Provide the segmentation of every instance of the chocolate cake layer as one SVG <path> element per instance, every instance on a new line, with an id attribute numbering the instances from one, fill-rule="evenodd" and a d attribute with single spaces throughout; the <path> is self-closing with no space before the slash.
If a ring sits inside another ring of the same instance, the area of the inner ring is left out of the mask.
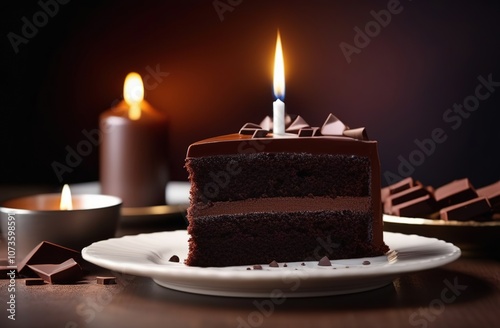
<path id="1" fill-rule="evenodd" d="M 274 260 L 280 262 L 318 260 L 324 256 L 335 259 L 383 255 L 388 250 L 385 245 L 377 246 L 373 244 L 373 215 L 369 213 L 361 213 L 350 211 L 318 211 L 316 212 L 269 213 L 250 213 L 238 215 L 231 215 L 211 216 L 197 219 L 196 224 L 188 226 L 188 231 L 192 238 L 196 239 L 196 243 L 190 243 L 190 251 L 186 264 L 196 266 L 222 266 L 256 264 L 267 264 Z"/>
<path id="2" fill-rule="evenodd" d="M 370 160 L 366 157 L 351 155 L 315 154 L 306 153 L 257 153 L 253 154 L 241 154 L 210 156 L 199 158 L 188 158 L 185 165 L 191 177 L 196 183 L 191 191 L 191 198 L 193 202 L 210 202 L 243 200 L 248 198 L 326 196 L 334 197 L 341 196 L 361 197 L 370 195 Z"/>
<path id="3" fill-rule="evenodd" d="M 335 198 L 325 197 L 277 197 L 275 198 L 260 198 L 229 202 L 222 202 L 210 203 L 209 205 L 197 204 L 189 209 L 191 216 L 196 220 L 205 216 L 210 216 L 228 214 L 260 213 L 273 212 L 289 213 L 292 212 L 307 212 L 327 210 L 331 211 L 340 210 L 349 210 L 355 212 L 370 212 L 371 197 L 339 197 Z"/>

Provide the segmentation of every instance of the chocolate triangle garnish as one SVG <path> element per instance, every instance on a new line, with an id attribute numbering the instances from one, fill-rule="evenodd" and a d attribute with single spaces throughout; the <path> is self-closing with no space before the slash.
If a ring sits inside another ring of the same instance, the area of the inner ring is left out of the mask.
<path id="1" fill-rule="evenodd" d="M 342 136 L 347 127 L 346 126 L 345 124 L 332 114 L 329 114 L 329 115 L 321 128 L 321 135 L 338 136 Z"/>
<path id="2" fill-rule="evenodd" d="M 265 130 L 271 131 L 273 127 L 273 122 L 271 117 L 270 116 L 266 116 L 261 122 L 259 127 Z"/>
<path id="3" fill-rule="evenodd" d="M 299 115 L 291 122 L 291 123 L 286 129 L 285 131 L 291 133 L 296 133 L 300 130 L 306 128 L 310 128 L 309 124 Z"/>
<path id="4" fill-rule="evenodd" d="M 369 140 L 368 136 L 364 127 L 360 127 L 362 128 L 348 129 L 343 132 L 343 135 L 349 137 L 354 138 L 360 140 Z"/>

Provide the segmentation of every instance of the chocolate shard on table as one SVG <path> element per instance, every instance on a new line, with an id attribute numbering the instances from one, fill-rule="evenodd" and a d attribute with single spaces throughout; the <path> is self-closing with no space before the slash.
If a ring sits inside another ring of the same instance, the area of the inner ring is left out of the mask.
<path id="1" fill-rule="evenodd" d="M 25 281 L 25 285 L 27 286 L 44 285 L 46 283 L 44 279 L 40 278 L 26 278 Z"/>
<path id="2" fill-rule="evenodd" d="M 44 241 L 39 244 L 19 263 L 17 268 L 20 275 L 25 276 L 34 276 L 34 272 L 28 265 L 53 264 L 58 264 L 72 258 L 82 265 L 85 262 L 78 251 L 53 243 L 46 241 Z"/>
<path id="3" fill-rule="evenodd" d="M 482 197 L 486 197 L 490 203 L 491 206 L 493 211 L 500 212 L 500 180 L 495 183 L 476 189 L 477 194 Z"/>
<path id="4" fill-rule="evenodd" d="M 107 285 L 116 284 L 116 277 L 112 276 L 96 276 L 96 283 L 102 285 Z"/>
<path id="5" fill-rule="evenodd" d="M 72 258 L 58 264 L 44 264 L 28 265 L 28 267 L 34 271 L 38 276 L 47 282 L 54 284 L 64 284 L 71 283 L 75 282 L 79 280 L 83 277 L 83 272 L 81 268 L 77 262 Z"/>
<path id="6" fill-rule="evenodd" d="M 438 188 L 434 192 L 434 197 L 436 201 L 441 208 L 461 203 L 472 199 L 478 197 L 477 193 L 468 178 L 463 179 L 455 180 Z"/>
<path id="7" fill-rule="evenodd" d="M 474 199 L 470 200 L 444 208 L 440 210 L 440 219 L 447 221 L 451 220 L 460 221 L 468 221 L 485 215 L 490 213 L 491 209 L 490 203 L 487 198 L 483 197 L 479 197 Z"/>

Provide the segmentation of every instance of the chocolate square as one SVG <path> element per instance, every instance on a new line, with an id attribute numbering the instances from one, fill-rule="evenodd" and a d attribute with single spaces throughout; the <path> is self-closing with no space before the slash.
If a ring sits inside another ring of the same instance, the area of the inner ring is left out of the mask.
<path id="1" fill-rule="evenodd" d="M 491 208 L 488 200 L 484 197 L 480 197 L 464 202 L 447 207 L 440 210 L 440 216 L 442 220 L 468 221 L 486 214 L 490 212 Z"/>

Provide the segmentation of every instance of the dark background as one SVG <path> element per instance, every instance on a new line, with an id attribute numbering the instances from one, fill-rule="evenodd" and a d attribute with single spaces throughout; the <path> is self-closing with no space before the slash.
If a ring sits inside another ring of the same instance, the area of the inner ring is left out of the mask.
<path id="1" fill-rule="evenodd" d="M 413 140 L 430 138 L 433 129 L 442 128 L 448 139 L 439 145 L 416 166 L 412 175 L 426 184 L 438 185 L 467 176 L 477 188 L 500 179 L 499 130 L 500 87 L 455 130 L 442 118 L 445 111 L 474 93 L 480 75 L 500 82 L 500 6 L 497 1 L 448 1 L 432 2 L 401 0 L 402 10 L 348 63 L 339 46 L 342 41 L 353 45 L 356 25 L 362 29 L 373 19 L 369 11 L 386 9 L 389 1 L 224 1 L 219 2 L 238 4 L 220 18 L 212 1 L 108 1 L 101 3 L 74 0 L 58 6 L 57 13 L 15 52 L 7 36 L 10 31 L 22 37 L 23 17 L 30 21 L 42 8 L 38 2 L 11 1 L 0 6 L 2 51 L 0 96 L 1 156 L 0 184 L 46 184 L 55 185 L 98 180 L 98 152 L 96 148 L 59 181 L 51 166 L 54 160 L 64 164 L 68 146 L 74 148 L 85 138 L 81 131 L 97 128 L 99 115 L 122 97 L 123 80 L 128 72 L 135 71 L 144 76 L 150 69 L 168 73 L 155 88 L 146 91 L 146 100 L 170 117 L 170 160 L 172 180 L 185 180 L 184 157 L 189 144 L 202 138 L 236 132 L 244 122 L 258 122 L 266 115 L 272 115 L 272 70 L 276 33 L 280 28 L 284 49 L 287 85 L 285 102 L 288 112 L 300 114 L 312 125 L 321 125 L 330 111 L 352 127 L 366 126 L 370 137 L 378 140 L 383 174 L 397 173 L 401 158 L 407 159 L 417 147 Z"/>

